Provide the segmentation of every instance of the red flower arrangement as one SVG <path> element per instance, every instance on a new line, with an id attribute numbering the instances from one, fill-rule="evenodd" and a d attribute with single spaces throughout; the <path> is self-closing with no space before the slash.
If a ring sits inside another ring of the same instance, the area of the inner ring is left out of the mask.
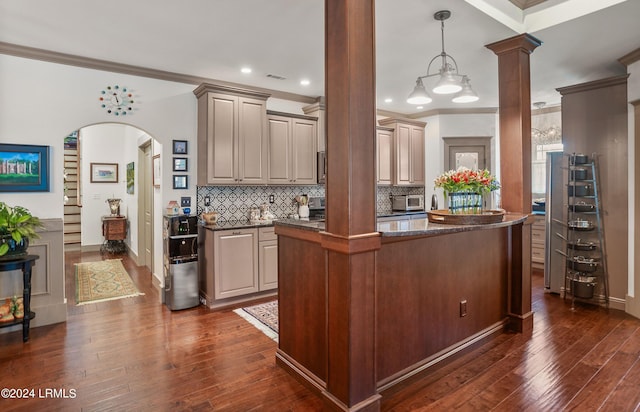
<path id="1" fill-rule="evenodd" d="M 439 176 L 433 181 L 436 188 L 444 188 L 445 194 L 456 192 L 464 192 L 480 194 L 484 194 L 499 189 L 500 185 L 494 176 L 492 176 L 488 170 L 472 170 L 465 167 L 460 167 L 456 170 L 451 170 L 446 172 Z"/>

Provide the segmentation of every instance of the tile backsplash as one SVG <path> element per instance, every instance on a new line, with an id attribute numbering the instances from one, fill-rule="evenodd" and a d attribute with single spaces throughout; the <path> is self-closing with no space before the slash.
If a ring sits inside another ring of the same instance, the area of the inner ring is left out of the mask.
<path id="1" fill-rule="evenodd" d="M 259 206 L 263 203 L 269 204 L 269 196 L 273 194 L 275 202 L 269 205 L 272 213 L 278 218 L 284 218 L 297 212 L 297 206 L 294 201 L 295 196 L 304 194 L 315 197 L 325 196 L 325 188 L 321 185 L 313 185 L 309 186 L 197 186 L 197 210 L 198 216 L 204 209 L 204 196 L 210 196 L 210 210 L 214 210 L 220 213 L 219 220 L 246 220 L 249 215 L 249 209 L 253 206 Z M 413 194 L 424 194 L 424 187 L 402 187 L 378 186 L 377 193 L 377 214 L 387 214 L 391 212 L 391 204 L 390 195 Z"/>

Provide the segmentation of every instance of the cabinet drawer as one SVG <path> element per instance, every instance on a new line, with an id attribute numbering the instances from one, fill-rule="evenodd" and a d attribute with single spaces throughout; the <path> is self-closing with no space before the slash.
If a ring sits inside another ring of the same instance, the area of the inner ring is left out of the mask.
<path id="1" fill-rule="evenodd" d="M 545 231 L 543 230 L 536 230 L 535 227 L 532 231 L 532 242 L 540 242 L 544 243 L 545 239 Z"/>
<path id="2" fill-rule="evenodd" d="M 545 256 L 545 251 L 543 247 L 542 248 L 538 247 L 532 247 L 532 261 L 537 262 L 544 262 Z"/>
<path id="3" fill-rule="evenodd" d="M 277 236 L 275 233 L 275 228 L 272 226 L 268 227 L 259 228 L 258 233 L 259 231 L 259 241 L 262 241 L 277 240 Z"/>

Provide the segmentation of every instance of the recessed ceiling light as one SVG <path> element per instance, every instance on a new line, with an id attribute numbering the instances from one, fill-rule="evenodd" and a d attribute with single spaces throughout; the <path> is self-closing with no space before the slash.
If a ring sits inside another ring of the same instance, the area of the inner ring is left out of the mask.
<path id="1" fill-rule="evenodd" d="M 242 69 L 241 67 L 241 72 L 245 74 L 248 74 L 252 72 L 252 69 L 249 67 L 243 67 Z"/>
<path id="2" fill-rule="evenodd" d="M 391 98 L 387 98 L 383 101 L 386 103 L 390 103 L 394 100 Z"/>
<path id="3" fill-rule="evenodd" d="M 308 86 L 310 83 L 311 82 L 307 79 L 304 79 L 300 81 L 300 84 L 304 86 Z"/>
<path id="4" fill-rule="evenodd" d="M 415 108 L 419 110 L 423 109 L 423 106 L 418 106 Z"/>

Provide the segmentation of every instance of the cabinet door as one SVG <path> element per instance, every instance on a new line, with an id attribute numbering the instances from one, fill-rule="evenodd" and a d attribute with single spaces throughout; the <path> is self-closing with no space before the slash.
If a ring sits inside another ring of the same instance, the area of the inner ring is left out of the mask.
<path id="1" fill-rule="evenodd" d="M 377 130 L 376 141 L 376 146 L 377 160 L 376 164 L 377 168 L 377 185 L 391 185 L 393 181 L 393 132 L 389 130 Z"/>
<path id="2" fill-rule="evenodd" d="M 396 185 L 411 185 L 411 151 L 412 131 L 412 127 L 408 125 L 398 124 L 395 130 L 395 151 L 396 149 L 395 164 L 396 168 L 395 181 Z"/>
<path id="3" fill-rule="evenodd" d="M 411 127 L 411 150 L 410 183 L 413 185 L 425 185 L 425 144 L 424 129 L 417 127 Z"/>
<path id="4" fill-rule="evenodd" d="M 277 240 L 272 240 L 270 241 L 265 241 L 259 242 L 259 263 L 260 267 L 259 272 L 259 282 L 261 291 L 273 289 L 277 288 L 278 284 L 278 249 Z"/>
<path id="5" fill-rule="evenodd" d="M 268 166 L 269 171 L 268 176 L 269 183 L 278 184 L 288 184 L 292 181 L 290 152 L 289 148 L 291 140 L 291 122 L 289 118 L 278 116 L 268 116 L 269 149 Z"/>
<path id="6" fill-rule="evenodd" d="M 298 185 L 303 184 L 317 184 L 317 169 L 316 165 L 317 159 L 317 140 L 316 121 L 310 120 L 292 118 L 292 143 L 291 147 L 292 169 L 293 173 L 291 182 Z"/>
<path id="7" fill-rule="evenodd" d="M 238 101 L 237 97 L 214 93 L 209 93 L 208 107 L 207 144 L 207 182 L 211 184 L 233 184 L 237 182 L 237 174 L 235 164 L 237 149 L 237 119 L 236 114 Z"/>
<path id="8" fill-rule="evenodd" d="M 266 107 L 264 100 L 245 98 L 239 98 L 238 109 L 238 132 L 237 183 L 244 184 L 262 184 L 267 183 L 267 154 Z"/>
<path id="9" fill-rule="evenodd" d="M 256 229 L 245 229 L 241 230 L 232 230 L 216 231 L 214 235 L 214 259 L 215 299 L 221 299 L 253 293 L 259 291 L 258 276 L 258 242 Z"/>

